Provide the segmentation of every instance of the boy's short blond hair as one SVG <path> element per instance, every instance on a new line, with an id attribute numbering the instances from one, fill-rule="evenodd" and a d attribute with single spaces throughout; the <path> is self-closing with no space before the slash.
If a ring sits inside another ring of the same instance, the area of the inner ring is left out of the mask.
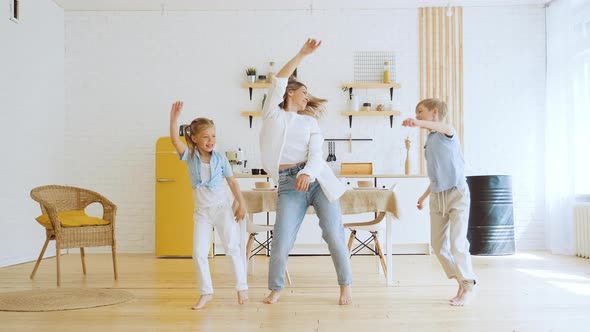
<path id="1" fill-rule="evenodd" d="M 416 106 L 416 111 L 421 104 L 429 110 L 436 108 L 438 109 L 439 117 L 441 121 L 445 119 L 447 115 L 448 111 L 448 110 L 447 106 L 445 102 L 437 98 L 430 98 L 420 101 Z"/>

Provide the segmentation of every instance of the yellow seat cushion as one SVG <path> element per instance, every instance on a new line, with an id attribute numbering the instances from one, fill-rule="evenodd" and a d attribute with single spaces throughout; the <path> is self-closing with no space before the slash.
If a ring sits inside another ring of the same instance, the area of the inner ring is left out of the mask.
<path id="1" fill-rule="evenodd" d="M 72 211 L 67 211 L 59 212 L 58 215 L 62 227 L 75 227 L 92 226 L 107 225 L 111 223 L 104 220 L 96 217 L 92 217 L 87 215 L 83 210 L 74 210 Z M 48 229 L 52 229 L 51 223 L 47 214 L 43 214 L 36 218 L 37 222 L 38 222 L 43 226 Z"/>

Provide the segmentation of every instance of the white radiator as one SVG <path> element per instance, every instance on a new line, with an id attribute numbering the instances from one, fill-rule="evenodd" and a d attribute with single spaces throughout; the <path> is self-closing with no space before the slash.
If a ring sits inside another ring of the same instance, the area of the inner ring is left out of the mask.
<path id="1" fill-rule="evenodd" d="M 577 204 L 574 209 L 574 217 L 576 225 L 576 255 L 580 257 L 586 258 L 590 258 L 590 204 Z"/>

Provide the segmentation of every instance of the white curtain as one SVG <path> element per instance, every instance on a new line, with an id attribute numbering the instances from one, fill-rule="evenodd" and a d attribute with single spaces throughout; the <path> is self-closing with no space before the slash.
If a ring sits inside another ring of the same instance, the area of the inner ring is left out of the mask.
<path id="1" fill-rule="evenodd" d="M 549 3 L 546 14 L 547 24 L 546 28 L 547 38 L 547 94 L 545 118 L 546 127 L 545 138 L 546 143 L 545 156 L 546 239 L 547 247 L 552 253 L 575 255 L 575 229 L 573 217 L 573 208 L 575 201 L 575 191 L 576 171 L 574 159 L 577 155 L 588 153 L 588 97 L 587 87 L 589 83 L 588 70 L 590 47 L 590 0 L 554 0 Z M 578 173 L 581 165 L 577 165 Z"/>
<path id="2" fill-rule="evenodd" d="M 545 138 L 546 142 L 545 158 L 546 162 L 545 182 L 546 186 L 546 246 L 553 253 L 570 255 L 575 254 L 575 229 L 573 217 L 573 207 L 575 202 L 574 187 L 574 157 L 576 140 L 574 131 L 576 114 L 574 83 L 578 73 L 582 68 L 576 65 L 577 61 L 576 41 L 583 30 L 577 29 L 583 21 L 580 15 L 580 9 L 587 6 L 588 0 L 554 0 L 549 5 L 546 12 L 547 58 L 546 110 L 545 114 L 546 132 Z M 578 151 L 578 153 L 588 153 L 588 151 Z"/>

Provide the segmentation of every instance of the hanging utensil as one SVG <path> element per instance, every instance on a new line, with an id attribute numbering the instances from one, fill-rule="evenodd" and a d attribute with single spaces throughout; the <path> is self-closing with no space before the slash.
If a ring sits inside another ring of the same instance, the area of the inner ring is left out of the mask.
<path id="1" fill-rule="evenodd" d="M 334 152 L 334 144 L 335 144 L 334 142 L 330 142 L 330 162 L 334 161 L 333 160 Z"/>
<path id="2" fill-rule="evenodd" d="M 337 160 L 335 152 L 335 142 L 333 142 L 334 146 L 333 145 L 333 150 L 332 161 L 336 161 Z"/>
<path id="3" fill-rule="evenodd" d="M 331 162 L 333 161 L 334 151 L 334 144 L 336 144 L 332 141 L 330 141 L 329 144 L 330 153 L 329 156 L 329 161 Z"/>

